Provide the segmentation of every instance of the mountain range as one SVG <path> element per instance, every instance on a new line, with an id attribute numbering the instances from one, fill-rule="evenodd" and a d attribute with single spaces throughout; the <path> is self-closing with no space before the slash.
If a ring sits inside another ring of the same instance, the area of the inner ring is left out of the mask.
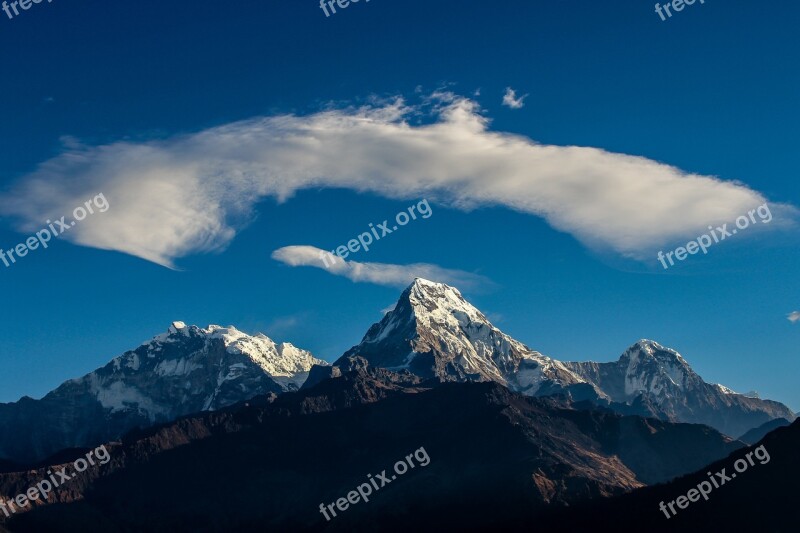
<path id="1" fill-rule="evenodd" d="M 624 414 L 635 414 L 679 422 L 703 423 L 733 437 L 776 419 L 795 420 L 794 412 L 780 403 L 738 394 L 723 386 L 705 383 L 679 353 L 649 340 L 641 340 L 626 350 L 616 363 L 562 362 L 541 354 L 499 330 L 455 288 L 418 278 L 402 293 L 394 308 L 369 329 L 362 340 L 331 365 L 288 343 L 277 344 L 262 333 L 252 337 L 232 327 L 209 326 L 205 329 L 175 321 L 165 332 L 85 376 L 66 382 L 40 400 L 24 397 L 15 403 L 0 405 L 0 425 L 14 430 L 0 434 L 0 460 L 22 465 L 40 461 L 61 450 L 113 440 L 138 427 L 146 427 L 197 412 L 218 409 L 267 392 L 280 393 L 303 386 L 308 387 L 352 369 L 353 357 L 362 358 L 374 367 L 408 371 L 424 379 L 435 379 L 446 382 L 491 381 L 528 396 L 564 395 L 574 402 L 587 402 Z"/>
<path id="2" fill-rule="evenodd" d="M 364 356 L 372 365 L 395 369 L 406 369 L 424 378 L 435 377 L 444 381 L 494 381 L 524 394 L 542 396 L 561 393 L 576 401 L 589 401 L 622 413 L 657 417 L 666 420 L 706 424 L 728 435 L 738 436 L 773 419 L 783 418 L 791 421 L 796 418 L 791 409 L 781 403 L 738 394 L 724 386 L 705 382 L 679 353 L 650 340 L 640 340 L 626 350 L 618 361 L 609 363 L 562 363 L 533 350 L 494 327 L 485 315 L 464 299 L 458 290 L 443 284 L 418 279 L 402 293 L 394 309 L 370 328 L 360 343 L 349 350 L 331 366 L 312 368 L 306 387 L 337 374 L 339 368 L 349 368 L 351 356 Z"/>
<path id="3" fill-rule="evenodd" d="M 641 340 L 626 350 L 616 363 L 562 362 L 541 354 L 499 330 L 455 288 L 419 278 L 402 293 L 394 308 L 368 330 L 361 342 L 346 352 L 332 365 L 289 343 L 276 343 L 263 334 L 250 336 L 232 327 L 209 326 L 205 329 L 175 321 L 167 331 L 81 378 L 69 380 L 39 400 L 24 397 L 15 403 L 0 405 L 0 424 L 9 430 L 0 434 L 0 457 L 6 470 L 40 461 L 61 450 L 115 440 L 130 430 L 170 421 L 184 415 L 221 408 L 267 393 L 280 393 L 315 384 L 353 369 L 353 358 L 363 358 L 370 366 L 409 372 L 421 378 L 450 382 L 493 382 L 525 395 L 540 396 L 562 394 L 574 402 L 586 402 L 624 414 L 636 414 L 670 421 L 706 424 L 734 438 L 775 419 L 795 420 L 792 410 L 777 402 L 737 394 L 724 386 L 706 383 L 677 352 L 648 340 Z"/>
<path id="4" fill-rule="evenodd" d="M 553 531 L 572 531 L 600 521 L 608 510 L 621 522 L 627 502 L 646 502 L 646 510 L 636 511 L 652 530 L 670 529 L 650 515 L 654 496 L 683 491 L 710 464 L 736 455 L 747 445 L 784 431 L 775 450 L 789 449 L 797 432 L 784 432 L 795 418 L 789 407 L 705 382 L 679 353 L 650 340 L 638 340 L 615 362 L 562 362 L 539 353 L 499 330 L 454 287 L 418 279 L 403 292 L 394 308 L 368 330 L 363 339 L 331 365 L 292 345 L 218 326 L 198 327 L 175 321 L 167 331 L 81 378 L 69 380 L 40 400 L 26 398 L 0 407 L 0 497 L 7 499 L 85 454 L 87 448 L 105 443 L 111 458 L 107 464 L 80 475 L 22 514 L 0 518 L 0 531 L 243 531 L 282 530 L 347 531 L 428 529 L 528 529 L 533 522 Z M 420 446 L 430 455 L 430 464 L 396 480 L 367 505 L 355 505 L 331 523 L 318 512 L 319 505 L 333 501 Z M 773 524 L 785 524 L 786 510 L 772 506 Z"/>
<path id="5" fill-rule="evenodd" d="M 417 520 L 417 513 L 426 517 L 424 530 L 451 528 L 453 523 L 476 526 L 470 511 L 484 509 L 482 519 L 490 522 L 495 515 L 538 512 L 547 507 L 570 505 L 589 497 L 610 497 L 691 472 L 744 446 L 704 425 L 680 424 L 589 409 L 576 409 L 563 397 L 538 398 L 515 393 L 495 382 L 447 382 L 424 380 L 412 374 L 370 367 L 364 359 L 357 359 L 356 369 L 302 391 L 266 395 L 219 411 L 194 415 L 168 424 L 128 434 L 120 443 L 108 445 L 111 462 L 55 491 L 51 501 L 70 505 L 38 506 L 34 512 L 17 515 L 8 524 L 11 531 L 297 531 L 304 530 L 364 531 L 389 528 L 397 520 Z M 401 458 L 424 446 L 431 463 L 390 482 L 366 505 L 356 505 L 329 523 L 319 512 L 320 502 L 332 502 Z M 0 475 L 0 494 L 11 494 L 40 480 L 51 465 L 23 472 Z M 59 461 L 64 464 L 84 454 L 79 450 Z"/>

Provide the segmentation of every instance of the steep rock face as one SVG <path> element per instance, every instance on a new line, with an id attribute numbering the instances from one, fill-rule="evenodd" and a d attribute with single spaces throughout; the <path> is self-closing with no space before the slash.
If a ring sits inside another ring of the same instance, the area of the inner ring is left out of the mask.
<path id="1" fill-rule="evenodd" d="M 794 421 L 794 415 L 788 407 L 777 402 L 741 395 L 721 385 L 707 383 L 696 373 L 679 353 L 650 340 L 641 340 L 625 351 L 618 361 L 607 363 L 584 362 L 564 363 L 566 367 L 601 389 L 612 401 L 630 405 L 634 402 L 646 402 L 669 420 L 707 424 L 728 435 L 737 436 L 772 419 L 783 418 Z"/>
<path id="2" fill-rule="evenodd" d="M 200 411 L 218 409 L 259 394 L 296 389 L 312 366 L 326 363 L 289 344 L 277 344 L 263 335 L 249 336 L 231 327 L 210 326 L 204 329 L 175 322 L 168 331 L 135 349 L 115 358 L 105 366 L 80 378 L 69 380 L 39 400 L 24 397 L 16 403 L 0 404 L 0 425 L 4 430 L 0 437 L 0 457 L 21 462 L 36 461 L 65 448 L 86 446 L 116 438 L 132 428 L 148 426 Z"/>
<path id="3" fill-rule="evenodd" d="M 352 356 L 363 356 L 372 365 L 392 369 L 406 369 L 425 378 L 435 377 L 443 381 L 493 381 L 527 394 L 535 394 L 547 391 L 561 391 L 575 385 L 583 385 L 591 392 L 591 385 L 560 363 L 533 350 L 494 327 L 482 313 L 463 298 L 458 289 L 418 278 L 401 296 L 394 309 L 385 315 L 383 319 L 371 327 L 359 345 L 350 349 L 335 365 Z"/>

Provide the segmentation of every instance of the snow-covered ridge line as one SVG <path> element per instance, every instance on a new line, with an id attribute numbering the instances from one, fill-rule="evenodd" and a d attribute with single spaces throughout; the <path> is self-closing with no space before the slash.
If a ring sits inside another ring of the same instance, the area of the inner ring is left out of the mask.
<path id="1" fill-rule="evenodd" d="M 315 357 L 309 352 L 296 347 L 292 344 L 287 342 L 277 343 L 262 333 L 252 336 L 232 326 L 225 327 L 212 324 L 204 328 L 193 325 L 187 326 L 183 321 L 176 321 L 171 324 L 166 333 L 159 334 L 143 345 L 148 348 L 148 357 L 154 357 L 157 352 L 161 351 L 163 344 L 179 342 L 183 338 L 203 338 L 207 342 L 214 339 L 221 339 L 228 352 L 234 354 L 241 354 L 246 356 L 272 376 L 283 377 L 290 377 L 297 373 L 308 372 L 313 365 L 327 366 L 328 363 Z"/>

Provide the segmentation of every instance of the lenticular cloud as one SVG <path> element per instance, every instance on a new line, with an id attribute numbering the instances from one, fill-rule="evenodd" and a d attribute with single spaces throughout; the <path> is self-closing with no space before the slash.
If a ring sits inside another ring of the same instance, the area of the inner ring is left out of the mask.
<path id="1" fill-rule="evenodd" d="M 433 108 L 406 105 L 401 99 L 357 108 L 332 109 L 308 115 L 280 115 L 237 122 L 186 135 L 140 143 L 122 142 L 99 146 L 69 146 L 63 153 L 41 165 L 0 198 L 0 214 L 14 217 L 23 233 L 39 229 L 43 220 L 69 213 L 88 194 L 104 193 L 114 207 L 102 216 L 85 222 L 65 236 L 81 245 L 125 252 L 169 267 L 182 256 L 223 249 L 251 216 L 257 202 L 271 196 L 282 202 L 304 188 L 334 187 L 369 192 L 395 199 L 412 199 L 422 196 L 457 209 L 497 205 L 544 218 L 552 227 L 568 233 L 590 246 L 640 260 L 663 244 L 692 237 L 711 224 L 727 222 L 767 201 L 762 195 L 740 184 L 694 174 L 641 157 L 607 152 L 598 148 L 543 145 L 522 136 L 492 130 L 474 101 L 451 94 L 435 94 Z M 410 122 L 426 112 L 430 121 L 416 126 Z M 783 206 L 784 212 L 795 213 L 794 207 Z"/>
<path id="2" fill-rule="evenodd" d="M 272 253 L 272 258 L 292 267 L 309 266 L 326 270 L 333 275 L 345 277 L 356 283 L 369 283 L 394 287 L 405 288 L 417 278 L 435 279 L 445 283 L 471 290 L 494 286 L 493 282 L 484 276 L 459 270 L 447 269 L 434 264 L 418 263 L 405 265 L 348 261 L 330 256 L 331 264 L 323 263 L 322 256 L 328 252 L 312 246 L 296 245 L 280 248 Z"/>

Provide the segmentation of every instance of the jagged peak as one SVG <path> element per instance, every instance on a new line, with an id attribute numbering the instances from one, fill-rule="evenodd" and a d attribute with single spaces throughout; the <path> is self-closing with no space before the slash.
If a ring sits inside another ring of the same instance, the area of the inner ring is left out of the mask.
<path id="1" fill-rule="evenodd" d="M 227 342 L 247 337 L 258 338 L 266 341 L 273 342 L 270 338 L 262 333 L 258 333 L 254 335 L 250 335 L 238 329 L 233 325 L 223 326 L 215 324 L 210 324 L 204 328 L 194 325 L 188 325 L 182 321 L 173 321 L 166 332 L 155 337 L 152 341 L 166 341 L 171 338 L 178 335 L 188 337 L 195 335 L 200 335 L 210 338 L 221 338 Z"/>
<path id="2" fill-rule="evenodd" d="M 227 334 L 240 335 L 245 335 L 250 336 L 245 333 L 239 330 L 233 325 L 226 326 L 222 326 L 214 324 L 210 324 L 205 328 L 201 329 L 201 331 L 209 335 L 223 335 Z"/>
<path id="3" fill-rule="evenodd" d="M 143 343 L 146 345 L 158 344 L 168 342 L 172 342 L 180 336 L 189 337 L 201 330 L 195 326 L 189 326 L 182 321 L 173 321 L 164 333 L 155 336 L 150 341 Z"/>
<path id="4" fill-rule="evenodd" d="M 409 289 L 416 287 L 422 287 L 445 288 L 453 288 L 441 282 L 436 282 L 419 277 L 416 277 L 412 283 L 408 288 Z"/>
<path id="5" fill-rule="evenodd" d="M 401 299 L 409 299 L 421 301 L 428 300 L 437 300 L 449 295 L 457 300 L 465 300 L 459 291 L 455 288 L 445 284 L 431 281 L 421 278 L 416 278 L 414 282 L 408 286 L 401 296 Z"/>
<path id="6" fill-rule="evenodd" d="M 667 360 L 674 360 L 688 367 L 686 360 L 674 349 L 666 347 L 655 341 L 642 338 L 628 348 L 623 354 L 621 359 L 638 359 L 643 356 L 648 359 Z"/>
<path id="7" fill-rule="evenodd" d="M 235 350 L 240 349 L 244 345 L 258 344 L 267 349 L 273 349 L 282 356 L 286 353 L 294 355 L 306 354 L 313 358 L 311 353 L 288 342 L 278 343 L 263 333 L 258 333 L 251 335 L 242 331 L 231 325 L 225 326 L 210 324 L 204 328 L 194 325 L 188 325 L 181 321 L 173 321 L 166 332 L 156 336 L 144 345 L 152 349 L 159 350 L 158 346 L 165 343 L 180 342 L 182 337 L 190 338 L 199 337 L 209 340 L 221 339 L 227 348 Z M 323 361 L 315 359 L 320 364 L 328 364 Z"/>
<path id="8" fill-rule="evenodd" d="M 287 342 L 278 343 L 262 333 L 250 335 L 232 326 L 223 326 L 211 324 L 204 328 L 178 321 L 173 321 L 165 333 L 160 334 L 142 345 L 148 359 L 164 360 L 168 353 L 182 353 L 166 349 L 171 346 L 179 348 L 187 342 L 204 344 L 208 347 L 211 342 L 221 342 L 228 353 L 244 355 L 267 372 L 272 377 L 289 377 L 299 372 L 307 372 L 312 364 L 327 365 L 328 363 L 313 356 L 311 352 L 295 346 Z M 138 370 L 140 363 L 139 355 L 134 351 L 130 351 L 112 360 L 115 369 L 128 368 Z M 192 350 L 204 349 L 193 344 Z"/>
<path id="9" fill-rule="evenodd" d="M 487 318 L 474 306 L 464 298 L 458 289 L 443 283 L 435 282 L 422 278 L 416 278 L 414 282 L 403 292 L 394 310 L 387 313 L 389 315 L 396 311 L 403 312 L 404 309 L 410 309 L 417 317 L 434 314 L 444 314 L 448 315 L 461 314 L 473 321 L 489 322 Z"/>
<path id="10" fill-rule="evenodd" d="M 643 349 L 654 350 L 668 350 L 668 349 L 656 341 L 649 339 L 641 338 L 632 345 L 631 348 L 638 347 Z"/>
<path id="11" fill-rule="evenodd" d="M 724 394 L 729 395 L 740 394 L 735 391 L 731 389 L 720 384 L 714 384 L 712 385 L 718 389 L 718 390 Z M 749 397 L 746 393 L 744 396 L 748 396 Z"/>
<path id="12" fill-rule="evenodd" d="M 678 352 L 649 339 L 641 339 L 625 351 L 620 358 L 619 362 L 625 369 L 625 390 L 628 395 L 643 390 L 656 393 L 662 390 L 664 385 L 670 383 L 674 386 L 683 389 L 691 382 L 703 381 Z"/>
<path id="13" fill-rule="evenodd" d="M 168 329 L 168 333 L 174 334 L 181 330 L 186 329 L 187 327 L 185 323 L 181 321 L 173 321 L 169 328 Z"/>

